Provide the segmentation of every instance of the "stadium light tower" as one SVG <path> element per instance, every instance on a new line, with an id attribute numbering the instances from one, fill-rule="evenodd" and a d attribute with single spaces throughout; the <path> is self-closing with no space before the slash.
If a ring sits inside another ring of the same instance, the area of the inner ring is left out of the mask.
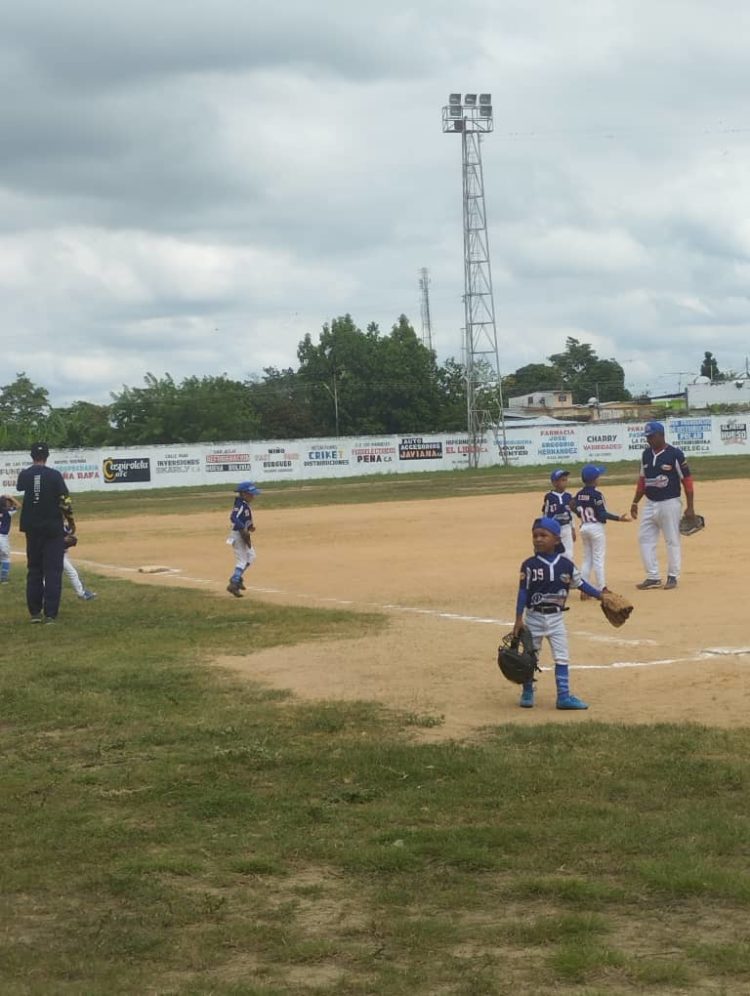
<path id="1" fill-rule="evenodd" d="M 462 142 L 464 289 L 465 322 L 463 351 L 466 369 L 467 425 L 470 445 L 469 466 L 478 466 L 481 437 L 490 427 L 501 439 L 500 449 L 504 464 L 507 460 L 504 412 L 487 228 L 481 149 L 481 137 L 493 131 L 494 125 L 491 93 L 451 93 L 442 111 L 443 133 L 460 134 Z"/>

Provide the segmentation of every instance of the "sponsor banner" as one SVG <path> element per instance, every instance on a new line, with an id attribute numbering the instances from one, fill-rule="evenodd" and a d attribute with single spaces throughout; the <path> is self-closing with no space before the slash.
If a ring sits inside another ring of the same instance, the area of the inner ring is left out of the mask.
<path id="1" fill-rule="evenodd" d="M 573 425 L 562 427 L 541 427 L 536 430 L 538 437 L 534 462 L 540 463 L 566 461 L 577 459 L 579 455 L 578 440 L 578 426 Z"/>
<path id="2" fill-rule="evenodd" d="M 643 429 L 646 422 L 640 422 L 636 424 L 628 424 L 622 427 L 624 431 L 625 437 L 626 452 L 624 456 L 630 455 L 640 457 L 646 447 L 646 441 Z"/>
<path id="3" fill-rule="evenodd" d="M 385 473 L 392 472 L 397 469 L 394 465 L 397 461 L 398 453 L 396 441 L 394 437 L 378 439 L 365 438 L 351 441 L 350 456 L 352 472 L 357 474 L 378 473 Z"/>
<path id="4" fill-rule="evenodd" d="M 686 454 L 707 454 L 711 452 L 712 434 L 712 417 L 706 416 L 697 418 L 683 418 L 671 419 L 666 423 L 667 441 L 680 449 Z"/>
<path id="5" fill-rule="evenodd" d="M 121 484 L 151 482 L 151 461 L 149 457 L 135 456 L 137 457 L 106 457 L 102 462 L 102 476 L 105 484 Z"/>
<path id="6" fill-rule="evenodd" d="M 186 448 L 184 449 L 172 449 L 155 453 L 153 460 L 153 469 L 155 478 L 174 476 L 179 479 L 168 483 L 174 484 L 191 479 L 190 484 L 195 477 L 199 479 L 203 468 L 202 451 L 198 448 Z"/>
<path id="7" fill-rule="evenodd" d="M 489 438 L 483 435 L 478 437 L 475 442 L 470 441 L 468 434 L 461 436 L 447 436 L 444 441 L 444 459 L 447 469 L 464 469 L 469 466 L 470 458 L 475 457 L 478 466 L 485 465 L 491 465 L 487 459 L 491 452 L 494 460 L 494 447 Z"/>
<path id="8" fill-rule="evenodd" d="M 24 468 L 31 465 L 32 461 L 28 453 L 8 452 L 6 453 L 0 453 L 0 491 L 14 495 L 16 494 L 16 486 L 19 473 Z"/>
<path id="9" fill-rule="evenodd" d="M 266 444 L 254 444 L 253 449 L 253 464 L 257 478 L 261 480 L 282 476 L 300 476 L 301 458 L 299 443 L 268 443 Z"/>
<path id="10" fill-rule="evenodd" d="M 428 438 L 421 436 L 405 436 L 399 438 L 398 447 L 398 455 L 399 461 L 417 462 L 443 460 L 443 440 L 434 437 Z"/>
<path id="11" fill-rule="evenodd" d="M 352 476 L 356 471 L 351 470 L 350 447 L 350 441 L 337 439 L 333 440 L 300 441 L 300 453 L 304 479 Z"/>
<path id="12" fill-rule="evenodd" d="M 204 469 L 208 478 L 207 483 L 219 483 L 215 475 L 229 475 L 233 477 L 239 474 L 246 477 L 252 472 L 252 466 L 250 448 L 248 444 L 235 444 L 219 447 L 211 447 L 204 450 Z"/>
<path id="13" fill-rule="evenodd" d="M 750 422 L 750 413 L 744 415 L 732 416 L 714 416 L 713 421 L 713 438 L 719 445 L 713 448 L 725 453 L 747 453 L 748 433 L 748 426 Z"/>
<path id="14" fill-rule="evenodd" d="M 623 427 L 616 424 L 603 424 L 598 423 L 579 428 L 578 434 L 580 459 L 584 462 L 617 461 L 629 458 L 629 439 L 623 431 Z"/>

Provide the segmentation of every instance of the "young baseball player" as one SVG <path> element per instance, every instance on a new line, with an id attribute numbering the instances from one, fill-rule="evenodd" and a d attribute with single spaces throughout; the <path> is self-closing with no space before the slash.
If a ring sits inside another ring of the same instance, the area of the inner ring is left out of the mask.
<path id="1" fill-rule="evenodd" d="M 573 498 L 572 505 L 581 522 L 579 533 L 583 550 L 581 569 L 583 576 L 595 578 L 602 590 L 607 591 L 605 569 L 606 545 L 605 525 L 607 521 L 631 521 L 627 515 L 617 515 L 607 511 L 604 498 L 598 487 L 600 476 L 606 472 L 606 467 L 587 465 L 582 468 L 581 477 L 583 486 Z M 581 592 L 582 601 L 587 598 L 587 593 Z"/>
<path id="2" fill-rule="evenodd" d="M 567 491 L 569 472 L 563 469 L 556 469 L 551 473 L 550 478 L 552 489 L 544 497 L 541 516 L 555 519 L 561 525 L 561 540 L 564 546 L 566 556 L 573 560 L 573 545 L 576 539 L 576 533 L 570 506 L 572 499 L 571 493 Z"/>
<path id="3" fill-rule="evenodd" d="M 262 492 L 253 482 L 245 481 L 237 485 L 234 503 L 230 516 L 232 527 L 227 543 L 233 547 L 235 558 L 235 568 L 226 590 L 239 599 L 245 589 L 243 577 L 245 572 L 255 561 L 256 555 L 252 545 L 250 534 L 255 531 L 251 506 L 253 499 Z"/>
<path id="4" fill-rule="evenodd" d="M 549 641 L 554 661 L 557 696 L 556 708 L 562 710 L 586 710 L 588 704 L 571 694 L 569 686 L 569 657 L 567 633 L 563 616 L 570 586 L 578 588 L 593 598 L 600 599 L 602 593 L 587 582 L 564 551 L 560 537 L 561 531 L 560 525 L 554 518 L 542 517 L 534 521 L 532 528 L 534 555 L 522 563 L 514 629 L 517 636 L 525 625 L 531 633 L 535 649 L 538 653 L 545 638 Z M 519 705 L 523 708 L 531 708 L 534 704 L 534 683 L 524 683 Z"/>
<path id="5" fill-rule="evenodd" d="M 0 499 L 0 583 L 8 583 L 11 562 L 10 537 L 11 519 L 21 505 L 13 496 L 3 495 Z"/>
<path id="6" fill-rule="evenodd" d="M 64 524 L 64 529 L 66 540 L 65 552 L 63 562 L 63 568 L 64 572 L 70 581 L 77 596 L 82 600 L 89 601 L 95 599 L 97 594 L 87 589 L 81 580 L 77 570 L 70 559 L 68 551 L 74 544 L 69 544 L 68 538 L 75 535 L 75 527 L 68 518 Z"/>

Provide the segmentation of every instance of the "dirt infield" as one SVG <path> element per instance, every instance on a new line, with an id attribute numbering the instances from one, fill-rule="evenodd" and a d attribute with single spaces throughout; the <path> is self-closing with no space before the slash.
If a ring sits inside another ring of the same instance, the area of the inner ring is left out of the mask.
<path id="1" fill-rule="evenodd" d="M 683 576 L 678 590 L 639 592 L 633 586 L 644 577 L 637 544 L 637 523 L 608 523 L 608 586 L 631 596 L 637 608 L 628 624 L 618 631 L 609 627 L 595 602 L 581 603 L 574 594 L 566 617 L 571 646 L 573 690 L 591 704 L 587 714 L 567 714 L 554 711 L 554 682 L 546 645 L 535 710 L 518 710 L 516 688 L 502 679 L 495 665 L 495 647 L 513 618 L 519 564 L 530 552 L 530 524 L 541 502 L 541 495 L 487 496 L 273 511 L 256 504 L 258 561 L 246 577 L 248 597 L 232 602 L 239 615 L 253 613 L 253 598 L 316 606 L 341 606 L 387 612 L 390 624 L 381 636 L 280 648 L 216 661 L 224 667 L 311 699 L 375 699 L 421 716 L 444 717 L 441 725 L 425 732 L 432 737 L 467 737 L 480 728 L 505 722 L 692 722 L 722 726 L 746 725 L 750 714 L 750 630 L 741 587 L 734 574 L 748 536 L 739 511 L 749 505 L 750 481 L 698 483 L 696 507 L 709 520 L 706 531 L 683 541 Z M 229 600 L 224 590 L 233 564 L 231 549 L 225 545 L 230 495 L 226 513 L 136 519 L 109 520 L 84 525 L 77 563 L 148 584 L 198 586 Z M 609 509 L 616 512 L 629 508 L 633 487 L 605 488 Z M 179 573 L 138 574 L 142 565 L 166 565 Z"/>

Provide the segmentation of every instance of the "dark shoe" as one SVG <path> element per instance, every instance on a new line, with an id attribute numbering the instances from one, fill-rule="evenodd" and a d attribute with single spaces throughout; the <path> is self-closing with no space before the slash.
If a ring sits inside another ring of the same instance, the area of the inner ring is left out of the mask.
<path id="1" fill-rule="evenodd" d="M 246 587 L 244 583 L 244 580 L 240 579 L 238 586 L 241 591 L 245 591 Z"/>
<path id="2" fill-rule="evenodd" d="M 97 597 L 95 593 L 88 590 L 84 590 L 83 594 L 79 596 L 83 600 L 89 601 L 94 599 Z"/>
<path id="3" fill-rule="evenodd" d="M 41 613 L 31 615 L 30 620 L 31 623 L 42 623 L 42 618 L 43 618 Z"/>
<path id="4" fill-rule="evenodd" d="M 43 624 L 47 625 L 56 623 L 56 618 L 52 617 L 47 617 L 45 616 L 42 620 Z"/>
<path id="5" fill-rule="evenodd" d="M 660 588 L 662 587 L 662 583 L 661 579 L 654 579 L 646 578 L 644 581 L 636 585 L 636 588 L 640 590 L 646 590 Z"/>
<path id="6" fill-rule="evenodd" d="M 675 589 L 678 585 L 677 578 L 674 576 L 668 576 L 666 583 L 664 586 L 664 590 L 670 590 Z"/>
<path id="7" fill-rule="evenodd" d="M 242 598 L 243 596 L 241 591 L 239 585 L 234 582 L 230 581 L 226 589 L 229 593 L 238 598 Z"/>

